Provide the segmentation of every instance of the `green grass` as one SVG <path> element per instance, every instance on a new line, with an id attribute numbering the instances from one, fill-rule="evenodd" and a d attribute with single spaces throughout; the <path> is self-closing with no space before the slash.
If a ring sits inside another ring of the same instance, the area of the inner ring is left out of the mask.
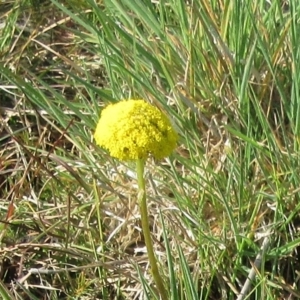
<path id="1" fill-rule="evenodd" d="M 242 1 L 125 0 L 81 1 L 32 1 L 0 2 L 0 221 L 0 294 L 3 299 L 159 299 L 149 272 L 149 266 L 142 234 L 137 199 L 137 184 L 131 163 L 123 163 L 111 158 L 109 154 L 95 145 L 92 136 L 102 108 L 109 103 L 129 98 L 144 98 L 168 114 L 180 136 L 178 147 L 170 157 L 161 161 L 148 160 L 146 168 L 150 224 L 161 273 L 166 280 L 170 299 L 265 299 L 269 300 L 299 298 L 299 211 L 300 161 L 299 157 L 300 111 L 300 52 L 298 44 L 300 7 L 297 1 Z M 246 283 L 252 268 L 251 284 Z"/>

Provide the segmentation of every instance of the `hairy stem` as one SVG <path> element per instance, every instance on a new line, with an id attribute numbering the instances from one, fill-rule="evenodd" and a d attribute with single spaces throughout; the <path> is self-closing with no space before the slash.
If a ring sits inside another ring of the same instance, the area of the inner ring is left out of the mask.
<path id="1" fill-rule="evenodd" d="M 154 252 L 149 227 L 149 222 L 147 206 L 145 186 L 144 172 L 145 160 L 139 159 L 137 162 L 137 174 L 139 190 L 139 203 L 141 215 L 141 219 L 142 227 L 143 232 L 146 246 L 149 260 L 151 268 L 153 278 L 156 284 L 158 290 L 163 300 L 168 300 L 167 293 L 162 279 L 159 273 L 157 262 Z"/>

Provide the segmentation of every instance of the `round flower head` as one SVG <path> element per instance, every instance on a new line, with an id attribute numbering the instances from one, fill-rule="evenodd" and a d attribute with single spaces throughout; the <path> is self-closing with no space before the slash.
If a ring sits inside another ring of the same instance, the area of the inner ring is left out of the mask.
<path id="1" fill-rule="evenodd" d="M 178 137 L 169 120 L 159 109 L 149 104 L 143 100 L 125 100 L 112 104 L 103 109 L 100 119 L 97 125 L 94 137 L 98 145 L 108 150 L 112 156 L 122 160 L 127 160 L 146 159 L 150 153 L 155 158 L 160 159 L 169 155 L 175 147 Z"/>

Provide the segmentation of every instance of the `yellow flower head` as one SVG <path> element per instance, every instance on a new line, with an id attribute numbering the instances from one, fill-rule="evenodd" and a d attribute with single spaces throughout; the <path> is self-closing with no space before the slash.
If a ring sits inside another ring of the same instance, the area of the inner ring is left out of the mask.
<path id="1" fill-rule="evenodd" d="M 124 100 L 114 104 L 110 105 L 103 109 L 100 119 L 97 125 L 94 137 L 98 145 L 108 150 L 112 156 L 122 160 L 130 160 L 143 159 L 147 158 L 149 154 L 158 159 L 168 156 L 175 147 L 178 137 L 169 120 L 159 109 L 149 104 L 143 100 Z"/>

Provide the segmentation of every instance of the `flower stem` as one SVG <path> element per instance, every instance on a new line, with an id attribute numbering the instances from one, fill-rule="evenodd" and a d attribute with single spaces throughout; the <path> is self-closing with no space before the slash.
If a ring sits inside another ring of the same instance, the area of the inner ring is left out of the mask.
<path id="1" fill-rule="evenodd" d="M 143 233 L 148 255 L 149 260 L 151 268 L 153 278 L 155 282 L 162 299 L 164 300 L 168 300 L 167 293 L 162 279 L 159 273 L 158 269 L 157 262 L 154 252 L 149 227 L 149 222 L 147 206 L 146 197 L 145 184 L 144 173 L 145 159 L 137 159 L 137 175 L 139 190 L 139 203 L 141 215 L 141 220 Z"/>

